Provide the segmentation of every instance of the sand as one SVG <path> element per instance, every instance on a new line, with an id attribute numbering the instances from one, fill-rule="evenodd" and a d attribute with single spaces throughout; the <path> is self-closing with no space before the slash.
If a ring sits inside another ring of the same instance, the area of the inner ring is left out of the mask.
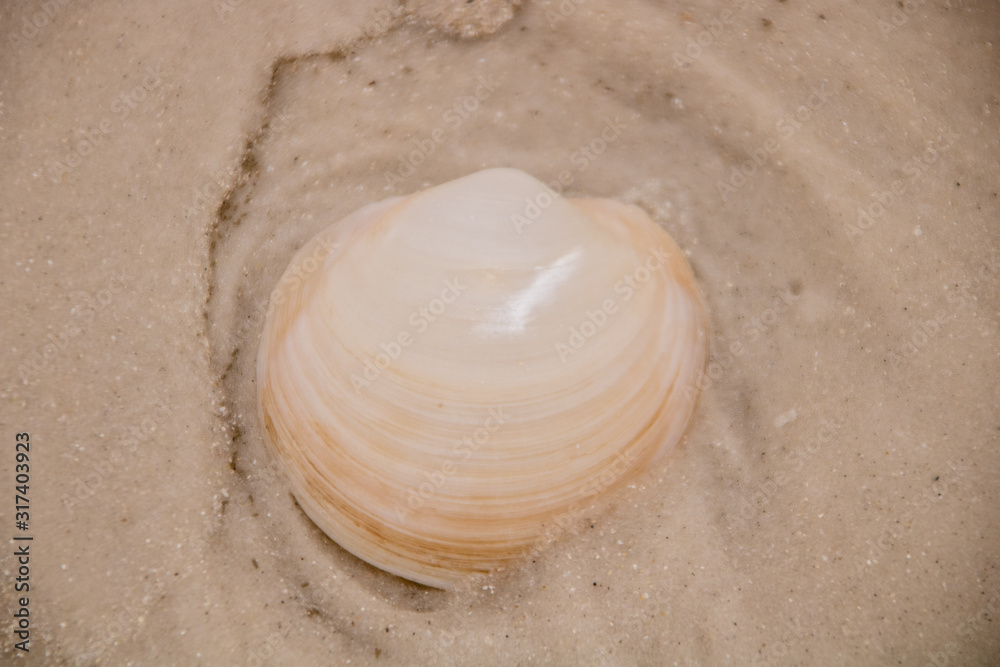
<path id="1" fill-rule="evenodd" d="M 301 2 L 287 8 L 233 0 L 148 6 L 35 0 L 0 8 L 0 250 L 3 256 L 0 402 L 3 565 L 1 656 L 28 664 L 445 665 L 995 664 L 1000 651 L 997 511 L 1000 277 L 997 5 L 985 1 L 842 4 L 801 0 L 687 3 L 595 0 L 552 2 Z M 566 528 L 535 559 L 450 593 L 413 585 L 364 564 L 325 538 L 300 511 L 263 441 L 253 398 L 253 362 L 268 295 L 293 253 L 313 234 L 364 204 L 415 191 L 491 165 L 518 167 L 547 182 L 566 175 L 565 194 L 612 197 L 643 207 L 687 252 L 710 311 L 712 356 L 690 431 L 667 460 Z M 15 648 L 19 599 L 14 536 L 30 536 L 30 653 Z M 19 432 L 30 433 L 30 527 L 15 528 L 15 443 Z"/>

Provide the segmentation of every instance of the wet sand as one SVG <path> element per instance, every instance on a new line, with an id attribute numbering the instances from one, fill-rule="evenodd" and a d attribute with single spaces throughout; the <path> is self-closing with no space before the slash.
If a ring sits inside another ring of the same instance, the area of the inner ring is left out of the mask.
<path id="1" fill-rule="evenodd" d="M 997 512 L 1000 277 L 997 8 L 989 2 L 839 5 L 793 0 L 757 3 L 551 2 L 299 3 L 294 11 L 225 0 L 152 9 L 82 3 L 19 2 L 0 8 L 0 250 L 4 259 L 0 483 L 8 485 L 0 516 L 6 539 L 31 534 L 30 654 L 17 650 L 14 540 L 2 556 L 3 657 L 36 664 L 680 664 L 994 664 L 1000 652 Z M 295 251 L 318 231 L 367 203 L 412 192 L 490 166 L 512 166 L 562 186 L 565 195 L 611 197 L 643 207 L 687 252 L 710 312 L 712 347 L 700 403 L 685 439 L 665 462 L 570 525 L 519 567 L 451 593 L 425 588 L 382 573 L 335 546 L 300 511 L 263 440 L 254 401 L 253 364 L 268 296 Z M 31 433 L 30 530 L 14 529 L 15 434 Z"/>

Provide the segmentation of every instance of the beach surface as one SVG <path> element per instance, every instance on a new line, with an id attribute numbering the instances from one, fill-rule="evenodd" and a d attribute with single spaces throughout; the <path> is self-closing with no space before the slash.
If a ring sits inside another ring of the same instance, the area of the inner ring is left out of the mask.
<path id="1" fill-rule="evenodd" d="M 393 665 L 991 665 L 1000 657 L 1000 529 L 1000 226 L 1000 6 L 989 1 L 916 0 L 850 4 L 805 0 L 674 2 L 631 0 L 361 2 L 304 0 L 293 6 L 230 0 L 152 5 L 35 0 L 0 7 L 0 372 L 0 535 L 7 543 L 0 559 L 0 661 L 43 665 Z M 301 511 L 265 441 L 255 402 L 254 363 L 269 296 L 296 250 L 321 230 L 365 205 L 499 165 L 521 169 L 573 196 L 607 197 L 641 206 L 689 256 L 709 314 L 712 347 L 697 409 L 684 440 L 663 462 L 564 526 L 519 566 L 448 592 L 415 585 L 365 564 L 324 536 Z M 17 527 L 16 475 L 27 470 L 29 518 Z M 25 576 L 17 549 L 30 550 Z"/>

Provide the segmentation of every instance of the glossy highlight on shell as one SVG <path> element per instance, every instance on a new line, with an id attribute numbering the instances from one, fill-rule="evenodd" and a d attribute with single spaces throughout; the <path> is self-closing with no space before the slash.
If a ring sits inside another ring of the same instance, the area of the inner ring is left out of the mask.
<path id="1" fill-rule="evenodd" d="M 672 239 L 640 209 L 609 200 L 562 198 L 528 175 L 513 169 L 488 169 L 414 194 L 369 205 L 323 231 L 299 251 L 274 291 L 256 364 L 259 406 L 271 449 L 279 457 L 300 506 L 329 537 L 353 554 L 386 571 L 429 586 L 452 588 L 469 576 L 508 567 L 575 519 L 599 495 L 615 489 L 675 446 L 683 434 L 697 398 L 696 380 L 706 360 L 707 334 L 703 310 L 689 265 Z"/>

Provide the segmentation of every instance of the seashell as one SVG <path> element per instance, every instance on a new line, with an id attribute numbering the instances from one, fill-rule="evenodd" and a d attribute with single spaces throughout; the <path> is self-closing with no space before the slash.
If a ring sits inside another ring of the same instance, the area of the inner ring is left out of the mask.
<path id="1" fill-rule="evenodd" d="M 511 169 L 488 169 L 417 193 L 368 205 L 322 232 L 299 251 L 273 294 L 256 364 L 261 420 L 301 507 L 325 533 L 349 552 L 388 572 L 431 587 L 452 588 L 468 576 L 502 569 L 559 533 L 594 502 L 672 449 L 683 435 L 697 396 L 696 379 L 706 360 L 706 320 L 689 265 L 672 239 L 638 208 L 604 199 L 564 199 L 526 173 Z"/>

